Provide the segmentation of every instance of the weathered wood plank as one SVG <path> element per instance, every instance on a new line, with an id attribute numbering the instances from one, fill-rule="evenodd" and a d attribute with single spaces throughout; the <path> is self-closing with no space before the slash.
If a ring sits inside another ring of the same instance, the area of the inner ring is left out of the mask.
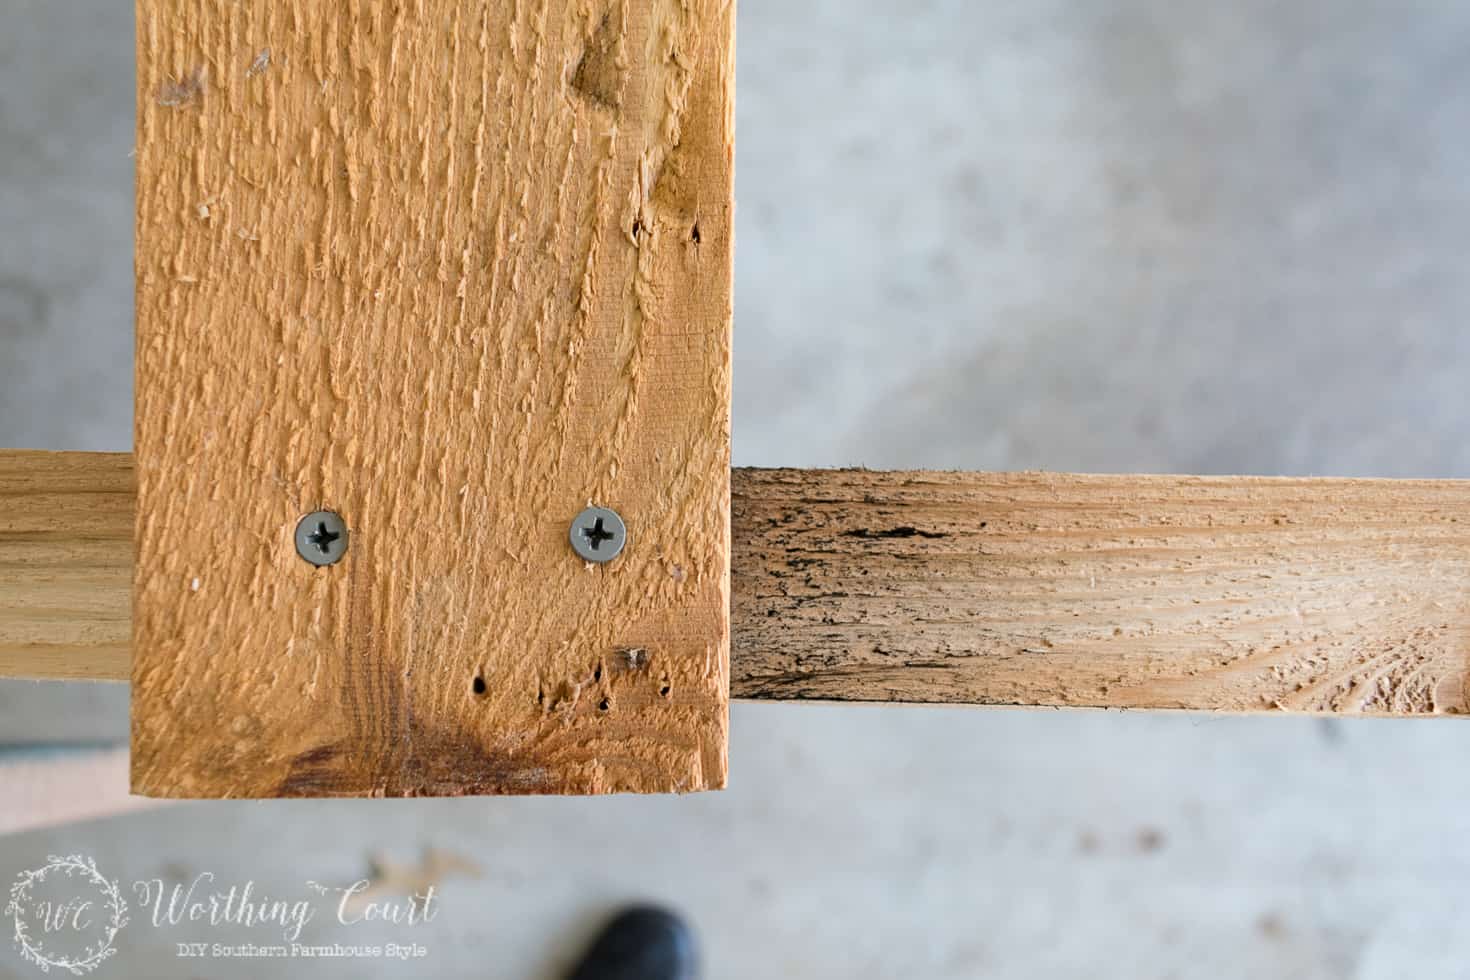
<path id="1" fill-rule="evenodd" d="M 364 5 L 322 0 L 261 0 L 250 5 L 138 0 L 137 386 L 138 544 L 133 631 L 133 788 L 141 794 L 192 797 L 688 791 L 725 784 L 728 688 L 728 522 L 734 5 L 727 0 L 557 0 L 541 4 L 456 0 Z M 618 509 L 631 527 L 631 545 L 614 564 L 589 568 L 566 544 L 572 518 L 591 501 Z M 291 536 L 300 517 L 321 508 L 339 512 L 352 530 L 342 564 L 318 570 L 297 557 Z"/>
<path id="2" fill-rule="evenodd" d="M 1265 710 L 1399 714 L 1466 713 L 1470 644 L 1470 482 L 1103 476 L 788 470 L 740 472 L 734 495 L 734 692 L 741 697 L 1254 711 Z"/>
<path id="3" fill-rule="evenodd" d="M 0 452 L 0 676 L 64 679 L 126 678 L 129 669 L 130 587 L 135 496 L 131 456 L 117 454 Z"/>
<path id="4" fill-rule="evenodd" d="M 1235 711 L 1280 710 L 1403 715 L 1467 713 L 1465 676 L 1470 668 L 1470 483 L 1466 482 L 736 470 L 733 474 L 733 695 L 750 700 L 818 699 Z M 91 514 L 101 553 L 80 565 L 65 566 L 29 592 L 40 607 L 68 608 L 90 602 L 102 635 L 125 636 L 129 518 L 116 504 Z M 115 642 L 76 643 L 78 661 L 41 661 L 16 635 L 43 635 L 48 622 L 24 618 L 13 576 L 0 595 L 0 675 L 126 679 L 126 651 Z M 126 458 L 0 454 L 0 485 L 11 485 L 20 464 L 52 492 L 76 494 L 57 505 L 70 514 L 87 510 L 90 489 L 126 483 Z M 0 547 L 0 567 L 18 569 L 13 545 L 29 528 L 13 514 Z M 67 599 L 73 575 L 104 584 L 98 598 Z M 34 474 L 47 459 L 74 473 L 63 485 Z"/>

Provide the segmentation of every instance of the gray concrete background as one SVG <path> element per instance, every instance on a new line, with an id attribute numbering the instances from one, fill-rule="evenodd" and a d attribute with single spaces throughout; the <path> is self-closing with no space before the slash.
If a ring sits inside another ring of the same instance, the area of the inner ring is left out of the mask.
<path id="1" fill-rule="evenodd" d="M 1470 477 L 1470 328 L 1470 10 L 1457 2 L 913 2 L 741 0 L 735 447 L 736 463 Z M 429 966 L 335 962 L 297 976 L 546 977 L 611 906 L 632 896 L 665 899 L 689 910 L 703 931 L 711 977 L 1470 976 L 1467 726 L 1456 723 L 737 705 L 732 714 L 732 790 L 701 798 L 201 804 L 0 840 L 0 882 L 54 853 L 86 852 L 125 880 L 208 871 L 285 895 L 308 879 L 349 883 L 376 849 L 406 860 L 430 844 L 477 861 L 484 876 L 445 882 L 441 917 L 417 938 L 431 949 Z M 122 0 L 0 0 L 0 446 L 126 450 L 130 430 L 132 6 Z M 115 692 L 11 684 L 0 689 L 0 737 L 122 735 L 126 708 Z M 134 923 L 111 976 L 268 976 L 259 964 L 195 964 L 172 957 L 175 934 Z M 34 975 L 10 951 L 0 951 L 0 977 Z M 319 930 L 311 941 L 363 941 L 362 930 Z"/>

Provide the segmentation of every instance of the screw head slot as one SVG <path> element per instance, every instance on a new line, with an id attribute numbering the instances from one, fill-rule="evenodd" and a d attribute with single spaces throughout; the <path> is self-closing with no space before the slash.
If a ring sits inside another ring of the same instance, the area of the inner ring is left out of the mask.
<path id="1" fill-rule="evenodd" d="M 318 511 L 304 517 L 296 527 L 294 538 L 296 549 L 301 558 L 312 565 L 319 567 L 334 565 L 344 557 L 349 545 L 350 533 L 344 520 L 333 511 Z"/>
<path id="2" fill-rule="evenodd" d="M 586 561 L 601 563 L 610 562 L 620 554 L 626 544 L 627 536 L 626 526 L 620 516 L 613 510 L 599 507 L 589 507 L 580 513 L 571 524 L 570 541 L 575 552 Z"/>

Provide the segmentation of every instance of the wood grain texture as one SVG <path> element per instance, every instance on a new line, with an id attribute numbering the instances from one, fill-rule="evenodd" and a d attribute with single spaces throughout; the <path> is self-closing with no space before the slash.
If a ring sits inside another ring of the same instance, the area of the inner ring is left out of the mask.
<path id="1" fill-rule="evenodd" d="M 0 676 L 69 679 L 127 676 L 129 665 L 129 605 L 135 492 L 131 458 L 126 455 L 11 451 L 0 453 Z"/>
<path id="2" fill-rule="evenodd" d="M 1291 711 L 1409 715 L 1467 713 L 1466 677 L 1470 659 L 1470 482 L 737 470 L 733 471 L 733 696 L 761 700 L 819 699 L 1222 711 Z M 127 678 L 126 654 L 109 638 L 127 635 L 127 518 L 119 504 L 94 509 L 95 490 L 126 485 L 127 458 L 0 453 L 0 485 L 13 485 L 20 468 L 50 460 L 73 472 L 66 484 L 48 476 L 47 485 L 71 495 L 57 506 L 102 521 L 93 558 L 34 581 L 14 576 L 0 594 L 0 676 Z M 64 656 L 46 659 L 15 638 L 37 620 L 16 616 L 16 597 L 29 595 L 44 608 L 90 607 L 95 626 Z M 0 567 L 23 569 L 18 536 L 0 537 Z"/>
<path id="3" fill-rule="evenodd" d="M 273 0 L 244 4 L 138 0 L 137 364 L 138 559 L 133 630 L 133 790 L 146 795 L 204 797 L 693 791 L 725 784 L 728 690 L 728 522 L 734 6 L 727 0 L 419 0 L 390 4 Z M 616 508 L 631 526 L 630 547 L 614 564 L 591 567 L 574 558 L 566 540 L 572 517 L 591 502 Z M 353 530 L 347 559 L 327 571 L 304 564 L 291 546 L 297 519 L 319 507 L 340 512 Z"/>
<path id="4" fill-rule="evenodd" d="M 1470 707 L 1470 482 L 1441 482 L 785 470 L 741 472 L 734 486 L 734 691 L 737 697 L 1025 705 L 1397 714 L 1465 713 Z"/>

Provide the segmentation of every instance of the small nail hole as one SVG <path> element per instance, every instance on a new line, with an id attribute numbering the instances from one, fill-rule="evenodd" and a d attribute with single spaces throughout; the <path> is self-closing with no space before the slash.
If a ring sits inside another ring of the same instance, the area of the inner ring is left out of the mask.
<path id="1" fill-rule="evenodd" d="M 475 695 L 485 695 L 487 688 L 485 680 L 481 676 L 477 676 L 473 679 L 472 686 L 472 690 Z"/>
<path id="2" fill-rule="evenodd" d="M 659 692 L 661 696 L 666 697 L 670 696 L 671 690 L 671 685 L 665 683 L 661 688 Z"/>
<path id="3" fill-rule="evenodd" d="M 599 704 L 599 710 L 603 712 L 610 710 L 611 704 L 610 699 L 605 697 L 601 701 Z"/>
<path id="4" fill-rule="evenodd" d="M 692 226 L 690 237 L 692 242 L 697 245 L 701 243 L 702 239 L 701 232 L 698 224 L 697 223 Z"/>
<path id="5" fill-rule="evenodd" d="M 600 663 L 594 668 L 593 678 L 595 683 L 596 682 L 600 681 L 602 677 L 602 667 Z"/>

